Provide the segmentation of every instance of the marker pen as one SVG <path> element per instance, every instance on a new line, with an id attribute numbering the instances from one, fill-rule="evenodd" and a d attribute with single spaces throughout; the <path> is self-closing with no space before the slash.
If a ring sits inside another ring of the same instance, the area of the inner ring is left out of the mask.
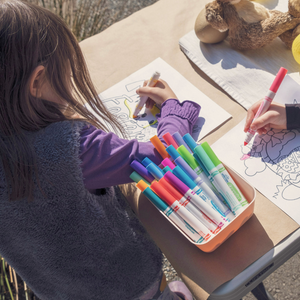
<path id="1" fill-rule="evenodd" d="M 164 174 L 168 171 L 171 171 L 172 173 L 172 169 L 168 166 L 167 166 L 162 169 L 162 170 Z"/>
<path id="2" fill-rule="evenodd" d="M 198 157 L 197 153 L 194 152 L 193 155 L 196 160 L 203 170 L 205 174 L 209 179 L 211 183 L 211 188 L 212 190 L 221 202 L 227 206 L 227 203 L 225 198 L 221 195 L 219 191 L 215 185 L 216 185 L 213 180 L 213 179 L 206 168 L 203 164 L 199 157 Z"/>
<path id="3" fill-rule="evenodd" d="M 177 167 L 171 172 L 167 172 L 164 176 L 165 179 L 171 184 L 182 194 L 187 198 L 189 197 L 192 203 L 196 206 L 219 227 L 221 228 L 226 220 L 220 213 L 213 208 L 207 203 L 198 195 L 176 176 L 172 173 L 173 172 L 180 167 Z M 189 181 L 196 186 L 192 180 Z M 199 189 L 198 187 L 197 190 Z"/>
<path id="4" fill-rule="evenodd" d="M 170 133 L 168 131 L 167 133 L 163 135 L 163 139 L 164 139 L 168 146 L 171 145 L 173 145 L 177 150 L 178 146 L 177 144 Z"/>
<path id="5" fill-rule="evenodd" d="M 175 166 L 172 161 L 168 158 L 165 158 L 161 163 L 164 167 L 169 166 L 172 170 Z"/>
<path id="6" fill-rule="evenodd" d="M 281 67 L 276 76 L 271 86 L 268 91 L 268 92 L 255 115 L 253 120 L 252 121 L 256 119 L 265 113 L 269 108 L 276 94 L 278 89 L 287 73 L 287 69 Z M 246 146 L 251 140 L 255 134 L 257 132 L 249 128 L 247 132 L 246 137 L 244 141 L 244 146 Z"/>
<path id="7" fill-rule="evenodd" d="M 175 159 L 175 161 L 176 165 L 180 167 L 193 181 L 199 188 L 203 190 L 204 195 L 208 198 L 206 202 L 210 202 L 211 206 L 213 207 L 222 214 L 230 220 L 231 220 L 235 217 L 234 216 L 229 208 L 221 201 L 210 187 L 198 176 L 186 162 L 182 157 L 179 157 Z"/>
<path id="8" fill-rule="evenodd" d="M 137 183 L 141 180 L 143 180 L 149 187 L 150 185 L 150 183 L 139 174 L 135 171 L 133 171 L 129 177 L 135 182 Z"/>
<path id="9" fill-rule="evenodd" d="M 154 136 L 150 138 L 151 143 L 152 143 L 163 159 L 168 158 L 166 157 L 170 158 L 170 156 L 166 150 L 166 148 L 157 136 L 158 135 L 154 135 Z"/>
<path id="10" fill-rule="evenodd" d="M 187 198 L 182 194 L 168 182 L 165 178 L 160 178 L 159 183 L 178 201 L 180 205 L 184 207 L 190 212 L 204 225 L 213 233 L 217 233 L 220 229 L 217 225 L 210 220 L 205 214 L 190 202 L 190 198 L 189 197 Z"/>
<path id="11" fill-rule="evenodd" d="M 146 168 L 155 179 L 158 180 L 163 177 L 164 173 L 162 171 L 158 166 L 153 163 L 150 163 Z"/>
<path id="12" fill-rule="evenodd" d="M 240 213 L 243 209 L 243 206 L 247 204 L 242 202 L 240 203 L 218 170 L 214 165 L 204 150 L 201 145 L 200 145 L 195 148 L 195 151 L 206 167 L 213 179 L 216 183 L 218 188 L 220 192 L 226 200 L 232 212 L 236 215 Z"/>
<path id="13" fill-rule="evenodd" d="M 174 161 L 179 155 L 180 157 L 180 155 L 173 145 L 171 145 L 167 147 L 166 150 L 167 152 Z"/>
<path id="14" fill-rule="evenodd" d="M 136 185 L 149 200 L 161 211 L 171 220 L 190 238 L 196 243 L 200 243 L 204 240 L 202 236 L 201 236 L 187 223 L 181 218 L 178 214 L 174 213 L 173 209 L 169 208 L 167 204 L 154 193 L 145 182 L 141 181 Z"/>
<path id="15" fill-rule="evenodd" d="M 211 183 L 209 179 L 206 175 L 204 171 L 198 163 L 197 161 L 192 154 L 189 153 L 187 149 L 183 146 L 181 145 L 177 150 L 178 152 L 182 157 L 190 166 L 203 181 L 212 189 L 213 189 L 212 183 Z"/>
<path id="16" fill-rule="evenodd" d="M 222 176 L 240 203 L 244 203 L 244 205 L 248 205 L 248 202 L 232 178 L 224 166 L 218 158 L 207 142 L 203 142 L 201 146 L 205 151 L 208 156 L 211 160 Z"/>
<path id="17" fill-rule="evenodd" d="M 146 102 L 148 98 L 147 96 L 142 96 L 137 104 L 133 114 L 133 118 L 136 118 L 138 114 L 141 110 Z M 147 86 L 154 87 L 157 82 L 160 76 L 160 74 L 159 72 L 155 72 L 152 76 L 148 82 Z"/>
<path id="18" fill-rule="evenodd" d="M 191 135 L 188 133 L 183 136 L 183 140 L 187 143 L 188 147 L 194 152 L 194 148 L 198 146 L 198 145 Z"/>
<path id="19" fill-rule="evenodd" d="M 151 183 L 155 179 L 150 173 L 142 164 L 135 160 L 134 159 L 130 165 L 133 169 L 145 179 L 149 182 Z"/>
<path id="20" fill-rule="evenodd" d="M 150 188 L 162 199 L 180 216 L 195 230 L 205 239 L 203 240 L 208 240 L 211 236 L 209 229 L 205 226 L 193 215 L 184 207 L 180 205 L 178 201 L 167 191 L 163 188 L 159 182 L 156 181 L 151 184 Z"/>
<path id="21" fill-rule="evenodd" d="M 192 153 L 192 151 L 186 142 L 181 135 L 177 132 L 173 133 L 175 134 L 172 134 L 173 139 L 174 139 L 178 146 L 177 149 L 180 145 L 184 145 L 189 152 Z"/>

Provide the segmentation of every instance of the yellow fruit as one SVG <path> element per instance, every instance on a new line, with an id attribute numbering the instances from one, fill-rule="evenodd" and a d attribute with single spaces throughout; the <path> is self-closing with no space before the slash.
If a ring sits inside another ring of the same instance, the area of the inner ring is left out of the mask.
<path id="1" fill-rule="evenodd" d="M 292 51 L 294 58 L 299 65 L 300 63 L 300 33 L 293 42 L 292 47 Z"/>

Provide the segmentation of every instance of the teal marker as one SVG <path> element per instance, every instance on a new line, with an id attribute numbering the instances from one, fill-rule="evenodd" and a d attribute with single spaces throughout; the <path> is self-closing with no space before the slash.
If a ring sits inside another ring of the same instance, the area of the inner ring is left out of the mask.
<path id="1" fill-rule="evenodd" d="M 244 196 L 230 175 L 224 166 L 218 158 L 207 142 L 205 142 L 201 144 L 202 147 L 205 151 L 226 182 L 240 203 L 241 202 L 245 204 L 243 205 L 247 205 L 248 203 Z"/>
<path id="2" fill-rule="evenodd" d="M 203 242 L 204 238 L 197 232 L 186 222 L 177 214 L 175 213 L 173 209 L 168 206 L 161 198 L 156 195 L 146 183 L 142 180 L 137 183 L 137 186 L 148 199 L 161 211 L 171 220 L 190 238 L 194 241 L 194 242 L 199 243 Z"/>
<path id="3" fill-rule="evenodd" d="M 130 177 L 133 181 L 137 183 L 141 180 L 143 180 L 149 187 L 150 185 L 150 183 L 148 181 L 135 171 L 134 172 L 133 171 L 129 177 Z"/>
<path id="4" fill-rule="evenodd" d="M 237 199 L 235 194 L 231 189 L 211 160 L 205 151 L 202 147 L 202 145 L 200 145 L 195 148 L 195 151 L 203 163 L 213 179 L 215 185 L 218 189 L 221 194 L 226 200 L 227 204 L 235 215 L 237 215 L 242 211 L 244 206 L 248 204 L 248 202 L 242 201 L 241 202 L 242 198 Z"/>

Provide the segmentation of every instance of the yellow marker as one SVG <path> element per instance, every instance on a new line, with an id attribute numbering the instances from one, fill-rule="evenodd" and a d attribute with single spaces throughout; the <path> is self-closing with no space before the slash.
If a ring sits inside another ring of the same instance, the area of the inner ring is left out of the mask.
<path id="1" fill-rule="evenodd" d="M 141 110 L 146 102 L 148 98 L 147 96 L 141 96 L 139 102 L 136 106 L 135 110 L 133 114 L 133 118 L 136 118 L 138 114 Z M 155 72 L 148 82 L 147 86 L 154 87 L 157 82 L 160 76 L 160 74 L 159 72 Z"/>

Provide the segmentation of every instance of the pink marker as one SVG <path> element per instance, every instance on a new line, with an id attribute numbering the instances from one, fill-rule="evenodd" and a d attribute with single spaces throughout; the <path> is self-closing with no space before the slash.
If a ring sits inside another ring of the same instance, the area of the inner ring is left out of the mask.
<path id="1" fill-rule="evenodd" d="M 286 69 L 281 67 L 274 80 L 268 92 L 260 106 L 252 122 L 266 112 L 269 108 L 276 94 L 276 93 L 284 78 L 287 73 Z M 244 146 L 245 146 L 250 142 L 254 135 L 257 132 L 249 128 L 248 133 L 247 131 L 246 137 L 244 142 Z"/>
<path id="2" fill-rule="evenodd" d="M 153 182 L 150 187 L 160 198 L 168 204 L 170 208 L 172 208 L 175 213 L 176 213 L 184 220 L 196 231 L 205 239 L 203 240 L 207 240 L 211 237 L 211 233 L 209 229 L 205 226 L 193 215 L 184 207 L 180 205 L 178 201 L 167 191 L 165 190 L 159 182 Z"/>
<path id="3" fill-rule="evenodd" d="M 168 146 L 173 145 L 176 150 L 178 147 L 178 146 L 171 134 L 169 132 L 165 134 L 164 133 L 163 137 Z"/>
<path id="4" fill-rule="evenodd" d="M 165 167 L 167 166 L 170 167 L 171 171 L 172 170 L 176 167 L 175 166 L 172 161 L 168 158 L 165 158 L 161 163 L 162 166 Z"/>
<path id="5" fill-rule="evenodd" d="M 219 227 L 221 228 L 224 224 L 224 222 L 223 218 L 220 213 L 215 210 L 207 203 L 203 200 L 193 191 L 170 171 L 169 171 L 164 174 L 164 178 L 171 184 L 182 194 L 187 198 L 189 198 L 192 203 L 196 206 L 207 216 Z"/>

